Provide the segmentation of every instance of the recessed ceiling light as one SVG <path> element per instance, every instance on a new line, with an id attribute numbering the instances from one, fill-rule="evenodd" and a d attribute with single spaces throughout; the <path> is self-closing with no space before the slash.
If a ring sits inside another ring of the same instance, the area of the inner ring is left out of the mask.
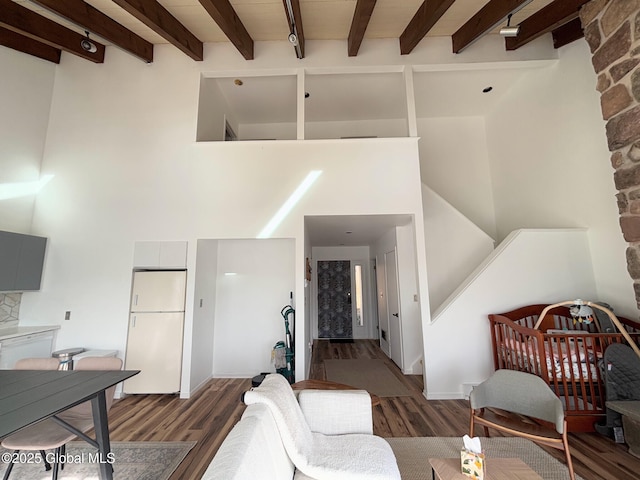
<path id="1" fill-rule="evenodd" d="M 481 91 L 484 93 L 488 93 L 492 91 L 493 89 L 493 87 L 492 86 L 488 86 L 486 87 Z"/>

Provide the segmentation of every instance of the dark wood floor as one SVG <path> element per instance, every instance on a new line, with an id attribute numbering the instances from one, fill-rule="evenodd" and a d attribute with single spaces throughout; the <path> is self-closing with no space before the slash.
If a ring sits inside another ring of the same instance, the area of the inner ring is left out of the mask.
<path id="1" fill-rule="evenodd" d="M 250 379 L 213 379 L 190 399 L 184 400 L 172 396 L 152 395 L 130 396 L 114 404 L 110 413 L 111 439 L 117 441 L 197 441 L 196 445 L 172 476 L 171 480 L 191 480 L 200 478 L 227 433 L 239 419 L 244 409 L 240 397 L 250 386 Z M 325 379 L 323 359 L 378 358 L 384 360 L 392 371 L 412 392 L 411 396 L 381 398 L 380 405 L 374 408 L 374 433 L 383 437 L 444 436 L 462 437 L 468 430 L 469 403 L 465 400 L 426 400 L 422 394 L 422 376 L 406 376 L 383 354 L 374 341 L 363 340 L 350 344 L 336 344 L 318 340 L 314 346 L 311 371 L 312 379 Z M 627 453 L 626 447 L 597 434 L 570 434 L 570 445 L 576 473 L 586 480 L 627 480 L 640 478 L 640 460 Z M 546 449 L 557 458 L 563 460 L 562 452 Z"/>

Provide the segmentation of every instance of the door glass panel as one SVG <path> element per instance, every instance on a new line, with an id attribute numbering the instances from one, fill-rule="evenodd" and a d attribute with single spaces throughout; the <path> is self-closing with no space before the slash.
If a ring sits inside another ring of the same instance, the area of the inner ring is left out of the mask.
<path id="1" fill-rule="evenodd" d="M 363 298 L 362 275 L 362 265 L 355 265 L 354 269 L 355 283 L 355 290 L 356 322 L 358 326 L 364 326 L 363 309 Z"/>

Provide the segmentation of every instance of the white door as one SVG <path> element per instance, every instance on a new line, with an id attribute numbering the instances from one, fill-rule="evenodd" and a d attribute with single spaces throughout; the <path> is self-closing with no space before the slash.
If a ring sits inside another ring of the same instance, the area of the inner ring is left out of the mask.
<path id="1" fill-rule="evenodd" d="M 177 312 L 184 311 L 185 301 L 186 275 L 186 271 L 139 271 L 134 273 L 131 303 L 131 312 L 164 312 L 168 311 Z"/>
<path id="2" fill-rule="evenodd" d="M 156 313 L 138 313 L 134 312 L 130 316 L 125 365 L 125 370 L 140 370 L 140 373 L 125 381 L 123 391 L 130 394 L 143 393 L 147 394 L 174 393 L 180 391 L 184 314 L 180 312 Z"/>
<path id="3" fill-rule="evenodd" d="M 396 251 L 395 249 L 385 254 L 386 278 L 387 301 L 389 328 L 389 335 L 390 355 L 392 360 L 402 369 L 403 367 L 402 341 L 402 334 L 398 284 Z"/>
<path id="4" fill-rule="evenodd" d="M 384 258 L 380 258 L 382 260 L 376 263 L 376 282 L 379 331 L 380 347 L 386 355 L 390 357 L 389 340 L 389 315 L 387 307 L 386 280 L 386 272 Z"/>

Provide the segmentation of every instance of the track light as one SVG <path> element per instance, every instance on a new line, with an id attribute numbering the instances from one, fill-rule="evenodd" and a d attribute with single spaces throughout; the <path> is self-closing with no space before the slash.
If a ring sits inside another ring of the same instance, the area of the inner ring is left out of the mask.
<path id="1" fill-rule="evenodd" d="M 299 41 L 297 28 L 295 22 L 293 7 L 292 8 L 291 0 L 285 0 L 285 4 L 287 11 L 287 15 L 289 23 L 290 32 L 291 32 L 288 36 L 288 40 L 292 45 L 296 53 L 296 57 L 299 59 L 303 58 L 301 47 Z"/>
<path id="2" fill-rule="evenodd" d="M 505 27 L 501 28 L 499 34 L 505 37 L 515 37 L 518 35 L 520 26 L 519 25 L 515 26 L 510 26 L 510 22 L 512 15 L 512 13 L 510 13 L 507 18 L 507 24 Z"/>
<path id="3" fill-rule="evenodd" d="M 82 49 L 90 53 L 94 53 L 97 52 L 97 48 L 96 44 L 92 42 L 89 38 L 89 32 L 85 31 L 86 36 L 80 43 Z"/>

